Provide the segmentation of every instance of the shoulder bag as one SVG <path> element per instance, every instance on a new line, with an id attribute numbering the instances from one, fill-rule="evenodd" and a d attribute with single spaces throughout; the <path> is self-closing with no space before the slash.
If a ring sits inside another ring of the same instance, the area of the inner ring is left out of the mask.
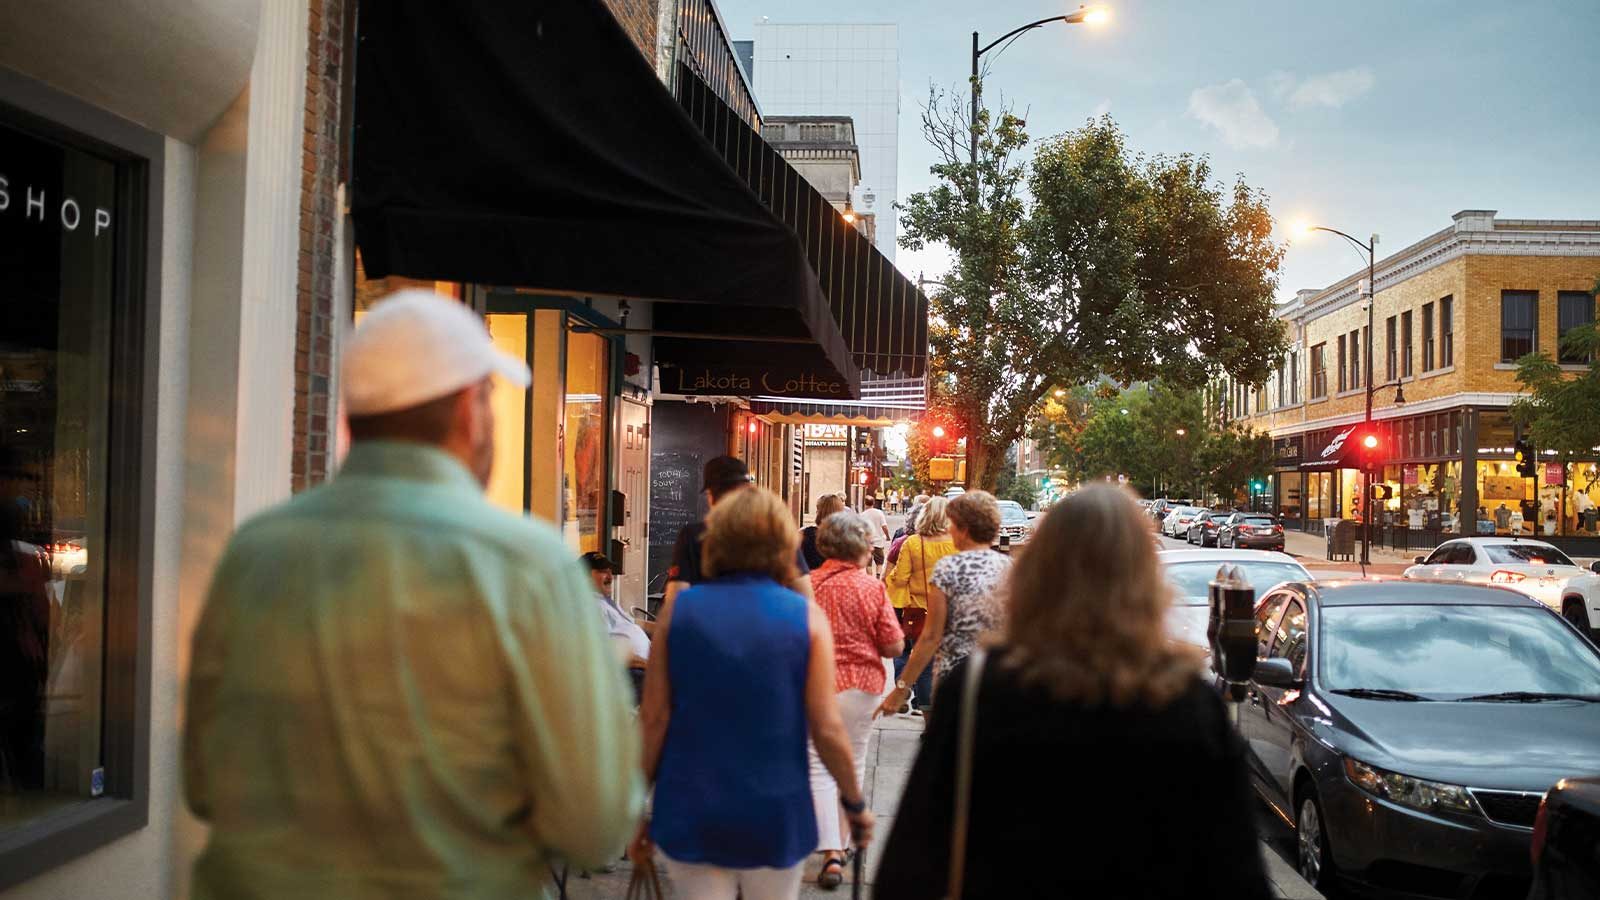
<path id="1" fill-rule="evenodd" d="M 949 870 L 946 897 L 950 900 L 959 900 L 962 896 L 972 793 L 973 769 L 975 750 L 975 735 L 979 689 L 986 660 L 986 651 L 979 647 L 970 654 L 962 688 L 962 703 L 958 725 L 957 771 L 956 776 Z"/>

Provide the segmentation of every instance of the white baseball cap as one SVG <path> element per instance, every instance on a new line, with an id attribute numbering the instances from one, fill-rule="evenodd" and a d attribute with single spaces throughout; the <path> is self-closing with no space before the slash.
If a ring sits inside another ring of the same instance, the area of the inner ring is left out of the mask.
<path id="1" fill-rule="evenodd" d="M 523 389 L 531 385 L 531 372 L 523 360 L 496 349 L 483 320 L 464 304 L 421 289 L 404 289 L 377 302 L 350 335 L 342 351 L 341 387 L 348 416 L 374 415 L 407 408 L 457 392 L 495 373 Z"/>

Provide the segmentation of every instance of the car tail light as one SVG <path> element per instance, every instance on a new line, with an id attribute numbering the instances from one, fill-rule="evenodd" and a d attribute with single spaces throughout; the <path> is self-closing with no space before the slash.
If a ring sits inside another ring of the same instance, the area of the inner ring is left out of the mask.
<path id="1" fill-rule="evenodd" d="M 1276 524 L 1272 527 L 1273 533 L 1283 533 L 1283 528 L 1281 524 Z"/>
<path id="2" fill-rule="evenodd" d="M 1498 570 L 1493 572 L 1490 578 L 1490 582 L 1496 584 L 1514 584 L 1519 583 L 1526 579 L 1526 575 L 1522 573 L 1508 570 Z"/>
<path id="3" fill-rule="evenodd" d="M 1548 794 L 1541 801 L 1537 811 L 1531 842 L 1530 851 L 1533 864 L 1537 866 L 1543 851 L 1547 835 L 1548 801 Z"/>

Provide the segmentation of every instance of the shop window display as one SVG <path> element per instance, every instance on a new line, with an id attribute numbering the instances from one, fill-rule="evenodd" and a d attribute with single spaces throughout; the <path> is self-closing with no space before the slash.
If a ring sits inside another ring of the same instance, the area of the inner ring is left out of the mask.
<path id="1" fill-rule="evenodd" d="M 607 397 L 609 393 L 609 349 L 606 337 L 572 330 L 569 325 L 567 337 L 563 488 L 564 505 L 562 520 L 568 544 L 578 552 L 607 551 L 602 545 L 603 507 L 606 490 Z"/>
<path id="2" fill-rule="evenodd" d="M 126 224 L 119 215 L 115 163 L 0 125 L 0 277 L 7 286 L 7 302 L 0 310 L 0 617 L 0 834 L 57 808 L 98 797 L 104 786 L 102 747 L 107 565 L 106 558 L 112 327 L 117 229 Z"/>

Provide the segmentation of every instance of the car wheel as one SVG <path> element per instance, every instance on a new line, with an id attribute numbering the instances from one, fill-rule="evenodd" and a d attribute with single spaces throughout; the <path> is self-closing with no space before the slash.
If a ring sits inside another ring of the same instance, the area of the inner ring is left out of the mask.
<path id="1" fill-rule="evenodd" d="M 1308 786 L 1305 794 L 1300 800 L 1296 826 L 1297 868 L 1301 876 L 1317 890 L 1326 892 L 1333 880 L 1334 866 L 1322 809 L 1313 789 Z"/>
<path id="2" fill-rule="evenodd" d="M 1587 612 L 1580 598 L 1567 598 L 1563 605 L 1563 616 L 1585 635 L 1590 637 L 1595 638 Z"/>

